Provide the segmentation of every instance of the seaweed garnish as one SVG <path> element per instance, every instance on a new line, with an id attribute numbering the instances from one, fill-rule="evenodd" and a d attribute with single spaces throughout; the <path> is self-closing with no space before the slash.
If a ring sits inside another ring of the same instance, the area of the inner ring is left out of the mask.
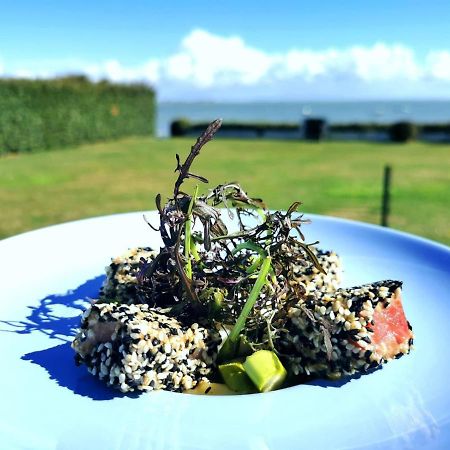
<path id="1" fill-rule="evenodd" d="M 208 322 L 227 327 L 236 327 L 237 322 L 242 321 L 238 335 L 253 348 L 267 347 L 272 349 L 283 324 L 282 319 L 289 307 L 297 303 L 305 294 L 303 285 L 296 281 L 296 274 L 300 268 L 313 266 L 324 272 L 312 248 L 318 242 L 306 243 L 301 227 L 308 222 L 297 210 L 302 203 L 294 202 L 285 212 L 268 210 L 262 199 L 250 197 L 238 182 L 234 182 L 218 185 L 203 195 L 198 195 L 198 186 L 192 194 L 181 191 L 184 180 L 194 179 L 202 183 L 209 183 L 206 178 L 191 171 L 192 164 L 205 144 L 211 141 L 223 122 L 218 119 L 211 123 L 203 134 L 197 139 L 185 161 L 181 164 L 180 155 L 176 155 L 177 164 L 175 170 L 179 174 L 174 185 L 173 195 L 163 206 L 160 193 L 156 197 L 155 201 L 159 216 L 159 230 L 163 243 L 160 253 L 150 262 L 142 261 L 140 273 L 138 277 L 140 298 L 152 306 L 162 308 L 188 322 Z M 235 221 L 235 231 L 229 232 L 219 208 L 225 208 L 230 219 Z M 254 302 L 251 308 L 246 304 L 250 296 Z M 242 311 L 246 311 L 246 316 L 242 317 Z"/>

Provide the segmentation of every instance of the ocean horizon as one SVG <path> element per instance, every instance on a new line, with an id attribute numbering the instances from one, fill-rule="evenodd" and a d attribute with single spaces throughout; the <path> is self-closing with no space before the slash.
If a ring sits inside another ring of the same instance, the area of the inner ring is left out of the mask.
<path id="1" fill-rule="evenodd" d="M 259 122 L 282 123 L 300 123 L 307 117 L 318 117 L 326 119 L 330 124 L 359 123 L 391 123 L 402 120 L 406 120 L 416 123 L 450 123 L 450 100 L 402 100 L 385 101 L 335 101 L 269 102 L 186 102 L 162 101 L 157 103 L 157 126 L 156 133 L 158 137 L 168 137 L 170 133 L 170 125 L 173 120 L 184 118 L 193 121 L 211 121 L 219 117 L 226 122 Z"/>

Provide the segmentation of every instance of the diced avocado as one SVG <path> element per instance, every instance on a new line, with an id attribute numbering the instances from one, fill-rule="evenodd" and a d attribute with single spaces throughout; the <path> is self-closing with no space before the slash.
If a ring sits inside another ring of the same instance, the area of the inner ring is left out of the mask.
<path id="1" fill-rule="evenodd" d="M 237 361 L 227 363 L 223 364 L 218 367 L 223 379 L 228 387 L 234 391 L 238 393 L 248 393 L 255 392 L 255 387 L 246 372 L 242 363 Z"/>
<path id="2" fill-rule="evenodd" d="M 243 366 L 247 374 L 257 388 L 259 392 L 266 392 L 274 390 L 280 387 L 286 378 L 287 372 L 277 356 L 274 352 L 267 350 L 259 350 L 246 358 Z"/>

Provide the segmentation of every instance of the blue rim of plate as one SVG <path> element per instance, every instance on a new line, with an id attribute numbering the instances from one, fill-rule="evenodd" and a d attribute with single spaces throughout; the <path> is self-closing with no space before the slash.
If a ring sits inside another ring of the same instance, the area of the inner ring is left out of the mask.
<path id="1" fill-rule="evenodd" d="M 431 292 L 432 311 L 430 320 L 441 325 L 445 314 L 434 309 L 450 308 L 437 295 L 448 282 L 445 278 L 450 262 L 450 249 L 441 244 L 403 232 L 349 220 L 304 214 L 314 222 L 304 231 L 309 235 L 315 226 L 326 232 L 325 241 L 335 243 L 336 250 L 343 249 L 344 264 L 349 263 L 350 278 L 359 280 L 392 270 L 398 274 L 403 270 L 415 290 L 405 291 L 412 297 L 409 304 L 405 299 L 405 308 L 414 328 L 419 333 L 417 348 L 411 355 L 388 364 L 383 370 L 339 383 L 321 382 L 297 386 L 272 393 L 235 397 L 197 397 L 164 392 L 140 397 L 107 394 L 99 385 L 94 387 L 102 394 L 95 398 L 87 392 L 93 381 L 79 368 L 71 367 L 67 343 L 60 344 L 37 331 L 26 333 L 0 333 L 0 341 L 9 346 L 2 363 L 7 364 L 9 356 L 17 383 L 29 378 L 37 385 L 23 388 L 23 393 L 11 395 L 16 386 L 13 382 L 5 398 L 10 402 L 9 414 L 2 414 L 0 422 L 0 435 L 11 448 L 27 448 L 26 442 L 32 437 L 37 444 L 34 448 L 52 448 L 55 443 L 61 448 L 72 448 L 75 443 L 86 448 L 116 447 L 123 448 L 124 442 L 135 442 L 134 448 L 226 448 L 232 443 L 235 448 L 400 448 L 443 448 L 450 440 L 449 415 L 445 407 L 450 396 L 450 390 L 443 385 L 443 374 L 450 367 L 429 349 L 442 347 L 441 339 L 449 337 L 447 331 L 440 334 L 423 319 L 425 315 L 421 297 L 422 291 Z M 86 219 L 28 232 L 0 241 L 0 252 L 40 238 L 59 243 L 65 231 L 118 222 L 125 223 L 138 220 L 142 213 L 137 212 Z M 419 282 L 415 282 L 416 273 L 419 269 L 434 281 L 436 292 L 424 290 Z M 62 287 L 77 288 L 68 273 L 66 283 L 59 280 L 50 294 L 61 291 Z M 19 308 L 36 307 L 31 296 L 25 300 L 18 295 Z M 87 267 L 80 278 L 96 277 L 100 274 Z M 4 285 L 2 297 L 16 295 L 12 288 Z M 87 428 L 82 434 L 76 429 L 77 420 L 81 420 Z M 0 320 L 24 321 L 24 317 L 4 317 L 3 312 Z M 374 249 L 375 257 L 357 253 L 365 249 Z M 426 366 L 439 364 L 441 377 Z M 358 242 L 359 234 L 371 237 L 371 242 Z M 392 261 L 389 256 L 391 252 L 399 257 L 400 261 Z M 146 225 L 141 228 L 143 237 L 150 231 Z M 39 411 L 46 411 L 48 421 L 42 419 Z M 67 371 L 58 366 L 59 361 L 64 362 Z M 55 281 L 50 277 L 46 282 L 51 284 Z M 77 236 L 88 240 L 95 237 Z M 23 431 L 23 423 L 29 431 Z M 114 253 L 104 256 L 109 259 Z"/>

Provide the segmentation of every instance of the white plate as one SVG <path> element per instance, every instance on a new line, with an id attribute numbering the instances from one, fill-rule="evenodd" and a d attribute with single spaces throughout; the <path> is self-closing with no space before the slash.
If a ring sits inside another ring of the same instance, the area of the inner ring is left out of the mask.
<path id="1" fill-rule="evenodd" d="M 343 258 L 346 286 L 388 278 L 404 280 L 404 307 L 415 333 L 415 349 L 411 354 L 388 364 L 378 371 L 347 382 L 317 382 L 265 394 L 225 397 L 191 396 L 167 392 L 125 396 L 105 387 L 86 372 L 85 367 L 75 367 L 70 342 L 87 298 L 95 297 L 102 280 L 103 269 L 110 259 L 130 247 L 140 245 L 158 246 L 157 235 L 143 222 L 140 212 L 85 220 L 47 228 L 17 236 L 0 242 L 1 271 L 0 296 L 0 400 L 0 447 L 7 449 L 224 449 L 234 448 L 267 449 L 316 448 L 325 449 L 354 448 L 450 448 L 450 369 L 449 284 L 450 250 L 446 247 L 409 235 L 355 222 L 311 215 L 314 223 L 303 228 L 309 240 L 320 239 L 322 248 L 335 249 Z M 155 213 L 148 213 L 150 219 L 156 222 Z"/>

